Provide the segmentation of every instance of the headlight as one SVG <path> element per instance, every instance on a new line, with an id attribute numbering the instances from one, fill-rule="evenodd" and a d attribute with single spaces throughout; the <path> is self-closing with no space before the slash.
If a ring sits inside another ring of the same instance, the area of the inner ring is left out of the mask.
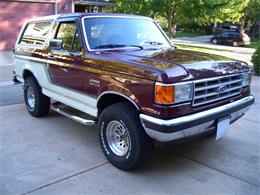
<path id="1" fill-rule="evenodd" d="M 169 85 L 166 84 L 156 83 L 155 88 L 155 102 L 161 104 L 171 104 L 183 102 L 188 101 L 192 99 L 193 89 L 193 85 L 190 81 L 189 83 L 181 83 Z"/>
<path id="2" fill-rule="evenodd" d="M 242 76 L 242 85 L 243 87 L 248 86 L 251 84 L 252 77 L 252 73 L 243 73 Z"/>

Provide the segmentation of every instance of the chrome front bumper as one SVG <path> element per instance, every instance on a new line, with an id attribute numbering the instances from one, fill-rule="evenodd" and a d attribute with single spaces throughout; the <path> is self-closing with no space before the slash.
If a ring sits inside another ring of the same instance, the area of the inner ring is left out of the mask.
<path id="1" fill-rule="evenodd" d="M 216 129 L 216 121 L 223 118 L 227 116 L 231 116 L 231 123 L 235 121 L 239 118 L 244 115 L 244 114 L 254 102 L 254 97 L 250 95 L 250 96 L 241 99 L 222 106 L 217 107 L 212 109 L 185 116 L 168 120 L 161 119 L 149 116 L 144 114 L 140 114 L 140 119 L 145 130 L 148 135 L 152 138 L 160 142 L 168 142 L 181 139 L 188 137 L 197 135 Z"/>

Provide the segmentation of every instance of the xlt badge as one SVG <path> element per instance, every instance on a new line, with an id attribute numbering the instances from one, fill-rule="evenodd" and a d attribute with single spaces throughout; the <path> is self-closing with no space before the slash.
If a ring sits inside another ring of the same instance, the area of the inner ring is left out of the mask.
<path id="1" fill-rule="evenodd" d="M 90 79 L 89 81 L 89 85 L 92 86 L 99 87 L 100 85 L 100 81 L 94 79 Z"/>

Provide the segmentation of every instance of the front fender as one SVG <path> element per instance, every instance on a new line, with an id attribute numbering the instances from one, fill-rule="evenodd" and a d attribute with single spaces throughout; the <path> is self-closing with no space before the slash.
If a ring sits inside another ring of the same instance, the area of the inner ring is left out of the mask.
<path id="1" fill-rule="evenodd" d="M 134 94 L 129 90 L 128 89 L 123 87 L 123 86 L 114 85 L 110 85 L 105 87 L 99 95 L 97 99 L 97 106 L 100 100 L 101 100 L 103 96 L 110 94 L 112 95 L 116 95 L 120 96 L 124 98 L 130 102 L 139 110 L 140 110 L 140 105 L 138 100 Z"/>

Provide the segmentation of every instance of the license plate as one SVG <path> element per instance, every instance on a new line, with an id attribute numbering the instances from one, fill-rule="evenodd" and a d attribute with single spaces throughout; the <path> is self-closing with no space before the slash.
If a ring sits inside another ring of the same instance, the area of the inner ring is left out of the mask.
<path id="1" fill-rule="evenodd" d="M 228 132 L 230 124 L 230 117 L 225 117 L 227 118 L 221 119 L 219 120 L 217 124 L 217 129 L 216 140 L 218 140 L 224 137 Z"/>

